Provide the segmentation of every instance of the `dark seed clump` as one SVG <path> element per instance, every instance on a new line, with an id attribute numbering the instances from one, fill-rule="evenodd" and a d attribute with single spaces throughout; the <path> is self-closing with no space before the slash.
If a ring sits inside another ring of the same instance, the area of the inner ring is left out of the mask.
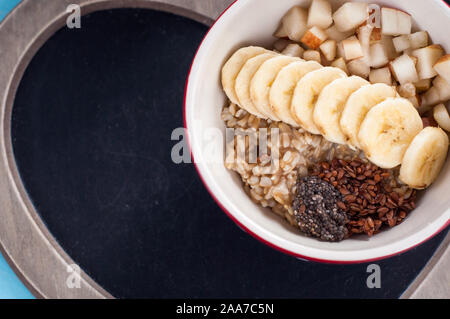
<path id="1" fill-rule="evenodd" d="M 297 192 L 293 202 L 293 207 L 296 219 L 298 223 L 301 232 L 309 236 L 318 238 L 321 240 L 334 242 L 343 240 L 347 235 L 348 231 L 346 225 L 349 221 L 346 212 L 341 209 L 337 203 L 343 201 L 341 193 L 330 184 L 315 176 L 309 176 L 297 180 Z"/>
<path id="2" fill-rule="evenodd" d="M 401 184 L 397 180 L 394 169 L 390 171 L 381 168 L 371 163 L 356 158 L 351 161 L 333 159 L 331 163 L 325 162 L 319 164 L 313 167 L 311 175 L 316 176 L 336 187 L 343 197 L 343 201 L 339 201 L 337 205 L 348 214 L 349 220 L 347 227 L 349 232 L 348 237 L 354 234 L 360 234 L 364 233 L 369 236 L 373 236 L 381 231 L 383 226 L 387 226 L 391 228 L 403 222 L 407 216 L 415 207 L 416 191 Z"/>

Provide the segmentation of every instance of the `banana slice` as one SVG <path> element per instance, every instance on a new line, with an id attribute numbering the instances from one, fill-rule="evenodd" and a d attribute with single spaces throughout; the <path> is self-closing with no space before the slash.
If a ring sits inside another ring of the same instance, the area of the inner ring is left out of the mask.
<path id="1" fill-rule="evenodd" d="M 347 140 L 347 144 L 353 148 L 362 148 L 358 141 L 358 133 L 360 129 L 360 126 L 366 115 L 369 110 L 376 105 L 382 102 L 388 98 L 392 98 L 398 96 L 395 88 L 382 83 L 378 83 L 362 87 L 350 95 L 343 109 L 340 120 L 340 127 Z"/>
<path id="2" fill-rule="evenodd" d="M 236 95 L 239 101 L 239 105 L 250 113 L 254 115 L 262 118 L 266 118 L 262 113 L 258 111 L 254 105 L 250 95 L 250 86 L 251 80 L 257 71 L 263 63 L 277 55 L 273 52 L 268 52 L 256 56 L 248 60 L 244 65 L 238 75 L 235 82 L 235 89 Z"/>
<path id="3" fill-rule="evenodd" d="M 235 52 L 225 64 L 222 69 L 222 85 L 225 92 L 228 97 L 232 103 L 238 104 L 238 99 L 234 90 L 235 84 L 235 80 L 238 74 L 247 60 L 260 54 L 267 52 L 267 50 L 261 47 L 250 46 L 250 47 L 241 48 Z"/>
<path id="4" fill-rule="evenodd" d="M 389 169 L 398 166 L 401 162 L 406 150 L 414 138 L 423 128 L 422 120 L 419 114 L 411 102 L 403 98 L 389 98 L 373 107 L 367 114 L 361 125 L 358 135 L 358 139 L 362 149 L 369 160 L 380 167 Z"/>
<path id="5" fill-rule="evenodd" d="M 284 56 L 276 56 L 264 62 L 255 74 L 250 85 L 250 92 L 252 100 L 258 111 L 273 121 L 279 121 L 280 119 L 275 115 L 270 106 L 270 101 L 269 99 L 271 86 L 281 69 L 292 62 L 301 61 L 299 58 Z"/>
<path id="6" fill-rule="evenodd" d="M 346 78 L 347 76 L 345 72 L 338 68 L 332 67 L 325 67 L 311 72 L 304 76 L 297 84 L 293 95 L 291 107 L 291 112 L 297 123 L 299 123 L 302 128 L 313 134 L 320 134 L 319 130 L 316 126 L 313 120 L 313 115 L 315 104 L 320 93 L 326 85 L 339 78 Z"/>
<path id="7" fill-rule="evenodd" d="M 403 159 L 399 177 L 401 181 L 413 188 L 419 189 L 423 189 L 431 185 L 437 178 L 446 160 L 448 151 L 449 141 L 448 135 L 441 128 L 431 127 L 427 127 L 420 132 L 413 140 L 406 152 Z"/>
<path id="8" fill-rule="evenodd" d="M 342 144 L 346 144 L 346 137 L 340 127 L 340 118 L 345 105 L 350 95 L 360 88 L 369 84 L 369 82 L 358 76 L 350 76 L 352 77 L 336 79 L 324 88 L 320 94 L 314 109 L 313 118 L 315 124 L 323 136 L 328 140 L 334 143 Z"/>
<path id="9" fill-rule="evenodd" d="M 298 61 L 290 64 L 281 69 L 271 87 L 269 99 L 272 110 L 280 120 L 295 127 L 299 126 L 291 114 L 291 104 L 294 90 L 298 82 L 302 78 L 309 72 L 322 68 L 320 64 L 314 61 Z"/>

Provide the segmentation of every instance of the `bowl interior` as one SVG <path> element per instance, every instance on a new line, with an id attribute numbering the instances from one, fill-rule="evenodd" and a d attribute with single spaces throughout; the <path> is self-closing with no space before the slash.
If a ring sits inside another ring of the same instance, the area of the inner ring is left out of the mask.
<path id="1" fill-rule="evenodd" d="M 189 79 L 186 100 L 186 123 L 193 155 L 200 174 L 212 194 L 227 212 L 243 226 L 256 235 L 271 244 L 295 254 L 321 260 L 350 262 L 374 259 L 391 255 L 412 247 L 422 242 L 434 234 L 448 223 L 450 215 L 450 197 L 446 196 L 450 181 L 449 160 L 436 183 L 429 188 L 419 202 L 417 207 L 402 224 L 391 230 L 385 231 L 371 238 L 357 237 L 338 243 L 325 243 L 303 236 L 273 213 L 254 204 L 243 190 L 239 176 L 235 173 L 226 170 L 223 164 L 223 156 L 225 127 L 220 117 L 221 110 L 226 101 L 220 82 L 220 71 L 224 62 L 237 48 L 247 45 L 259 45 L 269 47 L 275 39 L 271 36 L 285 12 L 295 4 L 307 7 L 310 1 L 272 0 L 239 0 L 229 8 L 212 28 L 202 44 L 194 61 Z M 411 14 L 415 23 L 415 28 L 428 31 L 434 43 L 440 44 L 450 53 L 450 42 L 445 31 L 450 21 L 450 10 L 442 0 L 422 1 L 396 0 L 395 1 L 374 1 L 379 5 L 399 8 Z M 211 152 L 211 137 L 216 133 L 215 148 L 218 152 Z M 331 1 L 337 7 L 346 1 Z"/>

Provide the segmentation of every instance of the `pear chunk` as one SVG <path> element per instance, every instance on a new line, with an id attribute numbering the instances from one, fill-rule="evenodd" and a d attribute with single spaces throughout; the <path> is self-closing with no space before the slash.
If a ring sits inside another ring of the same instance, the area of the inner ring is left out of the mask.
<path id="1" fill-rule="evenodd" d="M 317 49 L 328 37 L 326 33 L 320 28 L 316 27 L 313 27 L 307 31 L 302 38 L 301 41 L 303 43 L 313 50 Z"/>
<path id="2" fill-rule="evenodd" d="M 417 69 L 419 77 L 419 79 L 427 79 L 432 78 L 438 74 L 434 67 L 438 60 L 444 55 L 444 51 L 440 45 L 432 45 L 424 48 L 419 49 L 412 51 L 411 55 L 418 59 L 417 65 Z"/>
<path id="3" fill-rule="evenodd" d="M 336 50 L 337 48 L 336 41 L 332 40 L 326 40 L 320 47 L 320 49 L 325 57 L 327 61 L 332 61 L 335 59 L 336 55 Z"/>
<path id="4" fill-rule="evenodd" d="M 346 32 L 355 29 L 368 19 L 369 15 L 368 4 L 359 2 L 348 2 L 344 4 L 334 13 L 333 18 L 336 26 L 338 30 L 342 32 Z"/>
<path id="5" fill-rule="evenodd" d="M 284 32 L 291 40 L 296 42 L 300 42 L 303 36 L 307 30 L 307 22 L 308 14 L 306 10 L 298 6 L 295 6 L 288 11 L 282 19 L 280 32 Z"/>
<path id="6" fill-rule="evenodd" d="M 328 28 L 333 22 L 332 15 L 332 11 L 331 4 L 326 0 L 313 0 L 309 9 L 307 27 L 311 27 L 315 26 L 324 29 Z"/>
<path id="7" fill-rule="evenodd" d="M 346 60 L 351 60 L 363 57 L 364 55 L 363 50 L 361 44 L 358 39 L 354 36 L 342 41 L 342 44 Z"/>
<path id="8" fill-rule="evenodd" d="M 386 84 L 390 86 L 392 85 L 392 75 L 390 71 L 389 67 L 383 67 L 385 68 L 373 69 L 370 71 L 369 80 L 372 83 L 382 83 Z"/>
<path id="9" fill-rule="evenodd" d="M 446 55 L 437 60 L 437 61 L 434 65 L 434 70 L 449 83 L 450 83 L 450 55 Z"/>
<path id="10" fill-rule="evenodd" d="M 365 63 L 365 61 L 360 58 L 361 59 L 356 59 L 349 62 L 347 65 L 350 74 L 359 76 L 365 79 L 369 78 L 370 70 L 370 66 Z"/>
<path id="11" fill-rule="evenodd" d="M 297 57 L 302 58 L 305 50 L 302 47 L 295 43 L 291 43 L 287 45 L 281 53 L 281 54 L 293 57 Z"/>
<path id="12" fill-rule="evenodd" d="M 319 51 L 313 50 L 306 50 L 303 55 L 303 59 L 307 61 L 315 61 L 319 63 L 321 63 L 321 56 Z"/>
<path id="13" fill-rule="evenodd" d="M 349 74 L 349 72 L 345 61 L 344 58 L 340 57 L 331 63 L 331 66 L 336 67 L 341 69 L 348 74 Z"/>
<path id="14" fill-rule="evenodd" d="M 382 29 L 382 33 L 386 35 L 394 35 L 392 36 L 401 35 L 406 35 L 411 33 L 412 23 L 411 15 L 397 9 L 389 8 L 382 8 L 381 11 Z"/>
<path id="15" fill-rule="evenodd" d="M 411 83 L 417 82 L 419 79 L 414 60 L 407 54 L 403 54 L 403 55 L 394 60 L 389 65 L 394 76 L 400 84 Z"/>

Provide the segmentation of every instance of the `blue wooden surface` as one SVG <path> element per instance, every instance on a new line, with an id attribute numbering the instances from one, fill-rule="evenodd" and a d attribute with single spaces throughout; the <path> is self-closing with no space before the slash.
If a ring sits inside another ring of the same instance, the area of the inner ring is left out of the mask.
<path id="1" fill-rule="evenodd" d="M 34 298 L 32 295 L 18 278 L 9 266 L 1 254 L 0 255 L 0 299 L 29 299 Z M 19 0 L 0 0 L 0 21 L 21 1 Z"/>
<path id="2" fill-rule="evenodd" d="M 0 0 L 0 21 L 4 19 L 4 17 L 21 1 L 19 0 Z"/>

